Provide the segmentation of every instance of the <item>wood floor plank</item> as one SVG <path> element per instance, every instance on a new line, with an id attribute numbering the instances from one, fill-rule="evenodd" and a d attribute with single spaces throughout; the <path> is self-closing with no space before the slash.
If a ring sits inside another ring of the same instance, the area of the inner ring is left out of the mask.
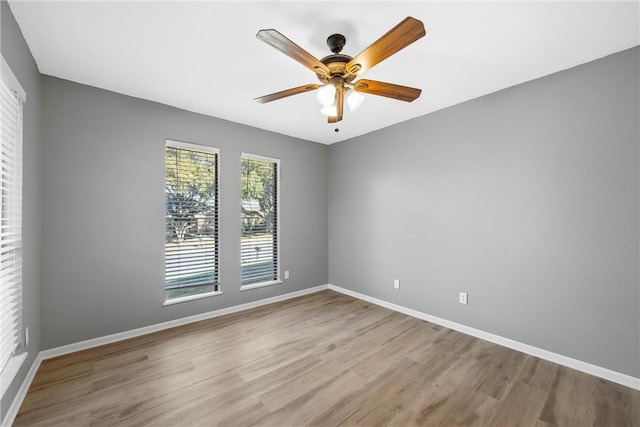
<path id="1" fill-rule="evenodd" d="M 412 396 L 416 394 L 420 386 L 415 380 L 421 369 L 420 364 L 406 358 L 404 358 L 393 364 L 381 375 L 379 379 L 367 385 L 368 392 L 362 395 L 360 408 L 343 421 L 342 425 L 355 425 L 370 426 L 394 424 L 394 421 L 404 409 L 406 400 L 410 401 Z"/>
<path id="2" fill-rule="evenodd" d="M 294 400 L 299 396 L 306 393 L 323 384 L 327 383 L 336 377 L 345 373 L 348 369 L 359 361 L 369 356 L 377 350 L 366 338 L 356 337 L 353 345 L 337 347 L 333 350 L 334 355 L 319 365 L 301 375 L 286 382 L 279 386 L 260 395 L 260 399 L 267 408 L 274 411 L 286 405 Z"/>
<path id="3" fill-rule="evenodd" d="M 594 425 L 595 417 L 595 408 L 592 404 L 595 391 L 596 378 L 591 376 L 574 375 L 574 371 L 564 367 L 560 367 L 556 372 L 552 387 L 548 394 L 544 408 L 542 413 L 540 419 L 545 422 L 552 425 L 567 425 L 570 423 L 577 425 Z M 590 404 L 576 412 L 576 410 L 581 404 Z"/>
<path id="4" fill-rule="evenodd" d="M 512 388 L 504 400 L 502 405 L 499 406 L 489 425 L 496 426 L 501 426 L 522 425 L 524 426 L 536 424 L 539 420 L 548 392 L 544 390 L 536 388 L 522 382 L 518 382 Z M 561 424 L 569 426 L 582 424 Z"/>
<path id="5" fill-rule="evenodd" d="M 329 411 L 332 406 L 338 401 L 343 399 L 348 400 L 365 385 L 365 381 L 357 375 L 347 371 L 344 375 L 340 375 L 303 395 L 254 424 L 256 425 L 269 426 L 284 426 L 293 424 L 300 425 L 305 425 L 310 424 L 312 420 Z"/>
<path id="6" fill-rule="evenodd" d="M 43 361 L 15 420 L 15 426 L 291 426 L 306 425 L 329 426 L 345 425 L 450 426 L 637 426 L 640 422 L 640 392 L 604 380 L 331 291 L 322 292 L 166 330 Z"/>

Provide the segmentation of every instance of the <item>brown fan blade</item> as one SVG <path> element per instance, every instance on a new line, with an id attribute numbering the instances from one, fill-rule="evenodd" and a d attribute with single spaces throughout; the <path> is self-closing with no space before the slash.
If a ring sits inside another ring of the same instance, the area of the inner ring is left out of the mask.
<path id="1" fill-rule="evenodd" d="M 354 83 L 354 91 L 365 93 L 391 98 L 408 102 L 412 102 L 419 97 L 421 93 L 421 89 L 414 88 L 372 80 L 361 79 Z"/>
<path id="2" fill-rule="evenodd" d="M 314 90 L 322 86 L 318 84 L 308 84 L 274 93 L 253 99 L 260 103 L 265 103 L 280 99 L 286 97 L 310 91 Z"/>
<path id="3" fill-rule="evenodd" d="M 330 72 L 328 67 L 292 41 L 274 29 L 264 29 L 259 31 L 256 35 L 258 39 L 268 44 L 310 69 L 317 74 L 319 73 L 328 76 Z"/>
<path id="4" fill-rule="evenodd" d="M 360 53 L 345 65 L 345 69 L 347 70 L 348 76 L 359 75 L 412 43 L 422 37 L 426 34 L 424 26 L 422 22 L 412 17 L 407 17 L 401 22 Z"/>

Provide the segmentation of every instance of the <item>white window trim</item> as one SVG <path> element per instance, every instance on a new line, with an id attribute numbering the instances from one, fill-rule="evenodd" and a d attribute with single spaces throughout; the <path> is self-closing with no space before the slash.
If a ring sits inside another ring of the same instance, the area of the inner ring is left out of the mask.
<path id="1" fill-rule="evenodd" d="M 219 155 L 221 151 L 217 148 L 209 146 L 189 143 L 181 141 L 169 139 L 165 139 L 165 147 L 169 147 L 182 148 L 197 151 L 210 153 Z M 218 167 L 219 170 L 219 164 Z"/>
<path id="2" fill-rule="evenodd" d="M 0 374 L 0 399 L 3 398 L 5 393 L 17 375 L 20 369 L 27 359 L 28 352 L 25 346 L 25 351 L 11 357 Z M 26 93 L 2 55 L 0 53 L 0 76 L 2 80 L 11 90 L 15 92 L 22 103 L 26 103 Z"/>
<path id="3" fill-rule="evenodd" d="M 216 291 L 204 293 L 189 296 L 174 298 L 166 301 L 161 305 L 168 306 L 185 302 L 206 298 L 221 295 L 224 293 L 220 290 Z M 218 284 L 218 288 L 220 288 L 220 284 Z"/>
<path id="4" fill-rule="evenodd" d="M 219 182 L 221 164 L 220 159 L 220 150 L 214 147 L 189 143 L 171 139 L 165 139 L 165 148 L 168 147 L 182 148 L 215 154 L 218 156 L 216 175 L 216 179 L 218 186 L 217 203 L 219 203 L 220 195 L 220 180 Z M 218 290 L 184 297 L 180 297 L 167 300 L 165 299 L 162 305 L 164 307 L 200 299 L 221 295 L 223 294 L 222 289 L 222 284 L 220 264 L 220 258 L 218 262 L 217 286 Z M 218 252 L 220 252 L 221 242 L 222 237 L 220 231 L 218 231 Z M 218 205 L 218 229 L 220 229 L 220 205 Z"/>
<path id="5" fill-rule="evenodd" d="M 283 283 L 283 281 L 279 279 L 278 280 L 274 280 L 261 282 L 253 283 L 245 285 L 241 285 L 240 290 L 241 291 L 245 291 L 258 288 L 271 286 Z"/>
<path id="6" fill-rule="evenodd" d="M 272 280 L 247 284 L 245 285 L 241 283 L 240 291 L 244 291 L 279 284 L 283 283 L 281 279 L 280 266 L 281 266 L 280 235 L 281 224 L 280 215 L 281 172 L 280 163 L 280 159 L 254 154 L 242 152 L 240 160 L 242 169 L 242 159 L 245 158 L 273 163 L 277 164 L 276 171 L 276 183 L 277 187 L 276 198 L 276 251 L 277 255 L 276 264 L 276 279 Z M 241 218 L 239 230 L 242 226 Z M 240 279 L 242 282 L 242 274 Z"/>
<path id="7" fill-rule="evenodd" d="M 2 398 L 17 375 L 20 369 L 25 362 L 27 358 L 27 353 L 26 351 L 22 353 L 11 358 L 5 367 L 0 376 L 0 398 Z"/>

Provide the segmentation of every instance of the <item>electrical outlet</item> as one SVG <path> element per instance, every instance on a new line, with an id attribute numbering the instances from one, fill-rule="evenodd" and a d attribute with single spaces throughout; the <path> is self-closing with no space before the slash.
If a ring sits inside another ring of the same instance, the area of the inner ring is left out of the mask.
<path id="1" fill-rule="evenodd" d="M 29 344 L 29 327 L 26 327 L 24 330 L 24 342 L 26 348 Z"/>
<path id="2" fill-rule="evenodd" d="M 289 279 L 290 275 L 288 270 L 287 269 L 284 273 L 284 279 L 287 280 Z"/>
<path id="3" fill-rule="evenodd" d="M 400 283 L 399 279 L 394 279 L 394 289 L 399 290 L 400 288 Z"/>
<path id="4" fill-rule="evenodd" d="M 466 292 L 460 292 L 459 295 L 459 303 L 462 304 L 466 305 L 468 303 L 467 294 Z"/>

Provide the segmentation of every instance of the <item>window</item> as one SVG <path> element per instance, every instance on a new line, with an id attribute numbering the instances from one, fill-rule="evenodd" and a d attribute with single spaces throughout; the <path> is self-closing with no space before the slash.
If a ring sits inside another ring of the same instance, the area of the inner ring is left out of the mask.
<path id="1" fill-rule="evenodd" d="M 219 294 L 218 170 L 219 151 L 213 148 L 167 140 L 165 150 L 165 302 L 176 303 L 206 296 Z"/>
<path id="2" fill-rule="evenodd" d="M 22 241 L 21 237 L 22 203 L 22 105 L 26 98 L 24 91 L 2 57 L 2 77 L 0 81 L 0 230 L 0 369 L 2 373 L 3 393 L 5 389 L 4 382 L 7 371 L 18 371 L 12 361 L 19 359 L 13 357 L 19 353 L 21 344 L 22 314 Z M 24 360 L 25 353 L 20 360 Z"/>
<path id="3" fill-rule="evenodd" d="M 242 189 L 241 208 L 242 231 L 241 240 L 241 274 L 242 290 L 271 284 L 280 283 L 278 262 L 279 252 L 278 238 L 279 184 L 279 160 L 270 158 L 243 153 L 241 163 L 242 174 L 241 185 Z"/>

